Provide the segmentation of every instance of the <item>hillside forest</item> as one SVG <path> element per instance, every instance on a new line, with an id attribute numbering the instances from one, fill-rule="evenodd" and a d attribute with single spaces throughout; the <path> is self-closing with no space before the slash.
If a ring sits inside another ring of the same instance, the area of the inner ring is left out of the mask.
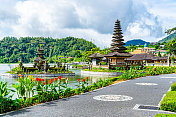
<path id="1" fill-rule="evenodd" d="M 40 47 L 41 43 L 44 49 L 45 57 L 46 58 L 52 63 L 57 61 L 60 59 L 65 58 L 70 59 L 71 60 L 66 60 L 69 61 L 80 61 L 76 59 L 84 59 L 84 54 L 86 51 L 90 51 L 92 48 L 96 48 L 96 45 L 91 42 L 87 41 L 83 39 L 78 38 L 70 37 L 59 39 L 55 39 L 48 37 L 49 38 L 39 37 L 22 37 L 18 39 L 15 37 L 4 37 L 0 42 L 0 63 L 16 63 L 20 60 L 25 63 L 33 62 L 33 60 L 37 57 L 36 53 L 39 52 L 36 50 Z M 66 61 L 65 59 L 64 60 L 63 62 L 67 62 Z"/>

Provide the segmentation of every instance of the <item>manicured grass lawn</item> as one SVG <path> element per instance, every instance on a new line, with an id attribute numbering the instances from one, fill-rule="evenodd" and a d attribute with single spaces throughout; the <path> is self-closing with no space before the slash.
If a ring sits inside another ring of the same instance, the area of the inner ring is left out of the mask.
<path id="1" fill-rule="evenodd" d="M 154 116 L 156 117 L 176 117 L 176 114 L 158 114 L 156 115 Z"/>
<path id="2" fill-rule="evenodd" d="M 176 82 L 172 84 L 171 87 L 171 91 L 168 91 L 166 94 L 166 95 L 162 101 L 160 105 L 160 109 L 162 110 L 176 112 Z M 176 114 L 158 114 L 154 117 L 176 117 Z"/>

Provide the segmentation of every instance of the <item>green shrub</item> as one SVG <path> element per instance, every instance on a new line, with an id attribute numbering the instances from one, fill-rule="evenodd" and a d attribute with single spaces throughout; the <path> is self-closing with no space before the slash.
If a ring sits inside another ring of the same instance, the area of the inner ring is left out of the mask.
<path id="1" fill-rule="evenodd" d="M 100 62 L 102 66 L 103 65 L 107 65 L 107 63 L 105 62 Z"/>
<path id="2" fill-rule="evenodd" d="M 168 92 L 167 92 L 165 97 L 164 98 L 161 102 L 160 109 L 162 110 L 176 112 L 176 91 L 170 91 Z"/>
<path id="3" fill-rule="evenodd" d="M 172 84 L 171 87 L 171 91 L 176 91 L 176 82 Z"/>
<path id="4" fill-rule="evenodd" d="M 176 114 L 156 114 L 155 117 L 176 117 Z"/>

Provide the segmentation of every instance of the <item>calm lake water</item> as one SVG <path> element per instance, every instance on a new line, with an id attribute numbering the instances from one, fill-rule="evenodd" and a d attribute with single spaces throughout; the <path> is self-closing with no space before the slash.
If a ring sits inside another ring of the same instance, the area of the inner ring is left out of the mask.
<path id="1" fill-rule="evenodd" d="M 89 77 L 89 82 L 90 84 L 94 82 L 96 82 L 100 79 L 104 79 L 102 80 L 109 78 L 113 76 L 100 76 L 96 75 L 96 76 L 85 75 L 81 75 L 81 70 L 79 69 L 69 69 L 75 73 L 75 76 L 66 76 L 69 80 L 69 87 L 76 88 L 75 84 L 76 86 L 78 83 L 77 79 L 80 78 L 82 80 L 84 78 Z M 0 64 L 0 81 L 3 81 L 8 82 L 8 85 L 11 89 L 12 87 L 12 83 L 17 83 L 17 81 L 18 83 L 17 78 L 11 78 L 5 77 L 1 77 L 1 74 L 5 72 L 10 71 L 10 69 L 11 69 L 18 65 L 19 64 Z M 52 78 L 50 77 L 41 77 L 45 79 L 45 80 L 50 79 Z M 24 66 L 32 66 L 32 64 L 24 64 Z M 52 63 L 51 66 L 53 66 Z M 65 76 L 62 77 L 65 78 Z M 13 96 L 16 97 L 16 95 Z"/>

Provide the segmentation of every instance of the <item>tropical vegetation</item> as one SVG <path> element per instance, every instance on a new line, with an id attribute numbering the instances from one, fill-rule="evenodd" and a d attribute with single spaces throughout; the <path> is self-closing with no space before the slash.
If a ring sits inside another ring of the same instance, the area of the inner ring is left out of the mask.
<path id="1" fill-rule="evenodd" d="M 83 62 L 84 55 L 83 53 L 87 51 L 90 51 L 91 49 L 96 47 L 96 45 L 91 42 L 87 41 L 83 39 L 78 38 L 70 37 L 59 39 L 54 39 L 50 37 L 47 38 L 43 37 L 21 37 L 18 39 L 15 37 L 5 37 L 1 40 L 0 41 L 0 63 L 16 63 L 20 60 L 25 63 L 33 62 L 33 60 L 37 57 L 36 52 L 37 54 L 37 49 L 39 48 L 40 44 L 43 44 L 45 56 L 49 61 L 50 62 L 55 62 L 59 60 L 62 62 L 72 61 L 81 59 Z"/>

